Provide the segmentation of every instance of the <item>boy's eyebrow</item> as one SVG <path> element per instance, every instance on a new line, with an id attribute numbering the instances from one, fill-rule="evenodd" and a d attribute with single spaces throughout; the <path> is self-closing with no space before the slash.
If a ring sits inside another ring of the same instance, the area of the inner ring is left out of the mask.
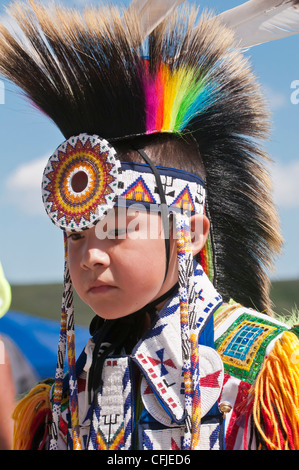
<path id="1" fill-rule="evenodd" d="M 130 219 L 134 219 L 135 218 L 139 215 L 141 211 L 136 210 L 135 212 L 134 210 L 133 214 L 131 210 L 130 212 L 126 214 L 126 218 Z"/>
<path id="2" fill-rule="evenodd" d="M 101 222 L 106 224 L 109 223 L 109 220 L 112 221 L 114 216 L 114 223 L 117 222 L 123 222 L 128 223 L 133 220 L 137 218 L 141 211 L 142 210 L 127 210 L 119 212 L 118 208 L 116 208 L 114 214 L 108 213 L 106 217 L 108 218 L 102 220 Z"/>
<path id="3" fill-rule="evenodd" d="M 117 208 L 116 207 L 115 216 L 115 217 L 121 219 L 119 220 L 126 219 L 132 219 L 136 218 L 141 212 L 147 213 L 146 208 L 145 210 L 137 209 L 133 209 L 129 208 L 124 211 L 126 212 L 121 211 L 121 213 L 119 213 L 119 209 Z"/>

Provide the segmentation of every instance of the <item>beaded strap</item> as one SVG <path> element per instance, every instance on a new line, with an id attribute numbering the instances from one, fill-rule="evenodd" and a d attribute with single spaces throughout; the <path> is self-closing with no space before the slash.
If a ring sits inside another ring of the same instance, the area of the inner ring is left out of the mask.
<path id="1" fill-rule="evenodd" d="M 63 387 L 64 367 L 66 352 L 66 344 L 68 348 L 69 386 L 72 432 L 73 450 L 81 450 L 78 410 L 78 398 L 76 372 L 75 343 L 73 293 L 73 289 L 68 266 L 67 255 L 67 237 L 64 231 L 65 262 L 64 283 L 64 290 L 62 304 L 61 321 L 61 325 L 58 349 L 53 401 L 52 425 L 51 430 L 50 450 L 58 450 L 58 444 L 59 423 L 61 411 L 61 406 Z"/>
<path id="2" fill-rule="evenodd" d="M 177 234 L 177 253 L 179 268 L 179 290 L 181 322 L 182 353 L 183 359 L 183 368 L 185 392 L 185 409 L 186 413 L 185 428 L 185 432 L 182 450 L 195 450 L 199 448 L 200 434 L 201 410 L 200 387 L 200 379 L 198 349 L 198 339 L 195 310 L 195 300 L 193 258 L 192 251 L 190 226 L 188 217 L 184 215 L 176 214 Z"/>

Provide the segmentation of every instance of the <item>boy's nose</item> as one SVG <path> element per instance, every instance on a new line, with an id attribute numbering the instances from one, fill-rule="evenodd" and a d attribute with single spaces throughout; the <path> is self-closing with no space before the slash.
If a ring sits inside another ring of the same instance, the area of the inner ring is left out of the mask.
<path id="1" fill-rule="evenodd" d="M 95 237 L 89 237 L 87 241 L 81 263 L 83 269 L 93 269 L 97 267 L 106 267 L 110 265 L 110 257 L 106 245 L 105 247 L 105 242 L 99 240 Z"/>
<path id="2" fill-rule="evenodd" d="M 109 266 L 110 262 L 110 259 L 107 253 L 101 250 L 97 249 L 91 249 L 86 252 L 86 253 L 83 259 L 82 260 L 82 264 L 83 268 L 92 269 L 98 267 L 105 267 Z"/>

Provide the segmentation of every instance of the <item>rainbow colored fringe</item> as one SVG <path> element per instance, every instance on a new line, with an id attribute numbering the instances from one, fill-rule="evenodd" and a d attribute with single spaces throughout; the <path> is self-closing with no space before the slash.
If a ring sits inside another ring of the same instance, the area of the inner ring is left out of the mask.
<path id="1" fill-rule="evenodd" d="M 183 65 L 178 68 L 171 68 L 168 64 L 161 63 L 154 75 L 150 73 L 149 66 L 149 62 L 146 58 L 144 61 L 145 67 L 141 73 L 145 95 L 146 134 L 169 132 L 174 133 L 180 133 L 184 131 L 190 121 L 204 111 L 216 98 L 215 87 L 210 83 L 199 73 L 198 68 L 191 69 Z"/>
<path id="2" fill-rule="evenodd" d="M 199 254 L 199 263 L 203 269 L 203 270 L 208 277 L 211 282 L 213 282 L 214 275 L 213 260 L 212 244 L 210 236 L 208 236 L 207 240 L 205 245 Z"/>
<path id="3" fill-rule="evenodd" d="M 247 422 L 249 422 L 250 415 L 253 414 L 253 419 L 254 425 L 257 431 L 257 445 L 259 449 L 280 450 L 299 450 L 299 341 L 295 334 L 290 331 L 283 333 L 281 338 L 277 340 L 271 352 L 265 361 L 262 369 L 251 392 L 253 399 L 251 406 L 247 412 Z M 244 445 L 247 449 L 247 436 L 245 434 Z"/>

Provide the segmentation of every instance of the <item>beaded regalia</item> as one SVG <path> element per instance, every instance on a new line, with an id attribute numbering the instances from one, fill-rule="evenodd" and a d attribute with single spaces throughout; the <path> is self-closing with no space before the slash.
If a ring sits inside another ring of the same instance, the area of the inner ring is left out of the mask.
<path id="1" fill-rule="evenodd" d="M 149 333 L 134 349 L 130 357 L 109 357 L 110 350 L 101 349 L 104 385 L 94 389 L 94 405 L 88 433 L 83 432 L 78 410 L 78 371 L 75 363 L 72 283 L 68 268 L 67 242 L 65 253 L 65 283 L 56 378 L 52 391 L 52 415 L 49 448 L 57 449 L 62 422 L 67 426 L 68 448 L 113 449 L 134 449 L 130 368 L 132 360 L 137 365 L 144 379 L 142 387 L 146 412 L 157 420 L 154 425 L 141 414 L 139 444 L 143 448 L 194 449 L 223 448 L 223 416 L 216 404 L 226 381 L 237 381 L 249 417 L 254 406 L 256 441 L 275 448 L 277 439 L 268 422 L 261 425 L 258 401 L 264 386 L 255 391 L 257 399 L 252 406 L 247 385 L 253 383 L 261 367 L 251 369 L 258 354 L 263 358 L 270 341 L 287 331 L 284 326 L 258 316 L 251 319 L 251 311 L 241 308 L 241 304 L 271 313 L 266 272 L 281 244 L 276 212 L 272 204 L 270 184 L 264 163 L 268 159 L 255 139 L 264 139 L 268 132 L 268 115 L 259 88 L 246 60 L 237 47 L 232 33 L 217 19 L 206 13 L 198 19 L 196 10 L 187 8 L 170 13 L 145 36 L 138 26 L 138 14 L 133 5 L 128 11 L 115 8 L 87 8 L 82 14 L 53 5 L 48 8 L 30 1 L 30 6 L 15 4 L 10 11 L 21 31 L 19 37 L 0 26 L 0 72 L 19 86 L 36 107 L 42 110 L 59 128 L 65 139 L 50 158 L 45 170 L 42 185 L 43 199 L 47 213 L 64 234 L 86 230 L 97 225 L 113 207 L 143 202 L 147 210 L 156 205 L 166 227 L 165 213 L 174 215 L 178 250 L 178 291 L 153 324 Z M 155 136 L 173 136 L 179 142 L 190 139 L 198 148 L 198 163 L 202 160 L 206 175 L 206 182 L 198 175 L 184 171 L 184 162 L 178 171 L 165 156 L 163 164 L 152 165 L 139 142 Z M 211 222 L 211 234 L 197 261 L 192 257 L 189 215 L 195 213 L 208 215 Z M 121 162 L 116 148 L 131 141 L 144 163 Z M 113 413 L 105 408 L 110 384 L 122 393 Z M 166 331 L 172 323 L 181 347 L 176 351 L 168 345 Z M 220 327 L 216 339 L 220 357 L 213 348 L 214 342 L 208 334 L 214 314 Z M 62 417 L 65 389 L 69 391 L 70 422 L 66 424 Z M 44 385 L 33 392 L 34 397 L 47 392 L 50 385 Z M 64 378 L 64 361 L 67 347 L 69 375 Z M 235 427 L 229 445 L 234 446 L 238 431 Z M 19 438 L 24 449 L 33 443 Z M 273 413 L 271 396 L 266 407 Z M 47 441 L 47 431 L 40 437 L 43 444 Z M 111 418 L 122 415 L 122 423 Z M 292 427 L 287 416 L 285 426 Z M 223 375 L 230 371 L 233 378 Z M 231 297 L 236 302 L 228 306 Z"/>

